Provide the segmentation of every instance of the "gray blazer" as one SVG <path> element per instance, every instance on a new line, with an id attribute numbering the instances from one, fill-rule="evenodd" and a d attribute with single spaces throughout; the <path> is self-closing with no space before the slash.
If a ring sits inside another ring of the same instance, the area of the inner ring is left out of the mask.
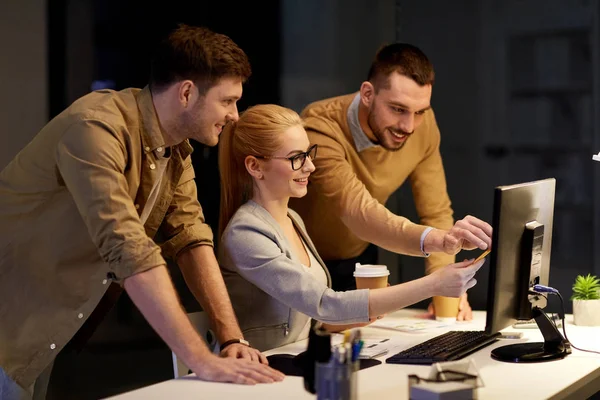
<path id="1" fill-rule="evenodd" d="M 300 235 L 327 275 L 328 285 L 321 284 L 311 273 L 306 271 L 293 251 L 280 226 L 267 210 L 253 201 L 249 201 L 238 209 L 224 231 L 219 248 L 219 262 L 236 315 L 245 338 L 256 348 L 262 351 L 288 344 L 305 338 L 299 336 L 310 317 L 328 323 L 343 324 L 369 321 L 368 303 L 369 289 L 340 292 L 331 290 L 331 278 L 307 233 L 302 220 L 298 214 L 289 209 L 289 215 Z"/>

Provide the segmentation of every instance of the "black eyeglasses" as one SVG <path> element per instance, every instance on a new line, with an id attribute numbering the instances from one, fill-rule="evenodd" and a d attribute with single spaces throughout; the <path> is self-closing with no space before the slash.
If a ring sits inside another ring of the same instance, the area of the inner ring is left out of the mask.
<path id="1" fill-rule="evenodd" d="M 301 169 L 304 165 L 306 161 L 307 157 L 310 157 L 311 161 L 315 159 L 317 155 L 317 144 L 313 144 L 315 145 L 310 146 L 306 152 L 301 152 L 289 157 L 262 156 L 255 156 L 256 158 L 263 159 L 282 159 L 291 161 L 292 170 L 297 170 Z"/>
<path id="2" fill-rule="evenodd" d="M 422 378 L 417 375 L 413 374 L 408 375 L 409 382 L 409 386 L 423 382 L 460 382 L 471 383 L 477 386 L 477 375 L 473 375 L 471 374 L 458 371 L 448 370 L 444 371 L 438 371 L 436 375 L 436 379 Z"/>

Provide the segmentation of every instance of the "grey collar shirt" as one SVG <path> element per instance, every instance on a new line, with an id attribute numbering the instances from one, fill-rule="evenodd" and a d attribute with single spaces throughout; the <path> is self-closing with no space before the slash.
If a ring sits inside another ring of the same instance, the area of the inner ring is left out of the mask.
<path id="1" fill-rule="evenodd" d="M 362 151 L 372 147 L 379 146 L 371 141 L 361 127 L 359 121 L 358 113 L 360 100 L 360 93 L 357 93 L 354 99 L 350 105 L 347 112 L 347 116 L 348 122 L 351 132 L 356 148 L 357 152 L 362 152 Z"/>

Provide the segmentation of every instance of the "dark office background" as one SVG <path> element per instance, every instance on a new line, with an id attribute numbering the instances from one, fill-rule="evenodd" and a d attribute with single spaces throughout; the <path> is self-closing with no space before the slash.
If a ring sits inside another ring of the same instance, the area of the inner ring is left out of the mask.
<path id="1" fill-rule="evenodd" d="M 254 71 L 239 105 L 240 110 L 257 103 L 279 103 L 300 111 L 308 102 L 357 90 L 377 49 L 384 43 L 406 41 L 421 47 L 433 61 L 437 73 L 432 102 L 442 134 L 442 153 L 456 219 L 471 214 L 490 221 L 494 186 L 556 176 L 557 193 L 550 283 L 568 295 L 576 274 L 600 271 L 599 252 L 594 245 L 600 239 L 600 163 L 593 163 L 590 154 L 600 152 L 599 115 L 600 6 L 593 0 L 461 0 L 449 2 L 441 0 L 309 0 L 229 1 L 170 1 L 157 4 L 135 0 L 9 0 L 0 6 L 0 87 L 0 120 L 3 124 L 0 169 L 34 136 L 47 120 L 93 88 L 143 87 L 147 81 L 149 57 L 154 44 L 179 22 L 206 26 L 228 35 L 248 53 Z M 171 353 L 139 314 L 125 294 L 82 352 L 65 351 L 56 362 L 49 393 L 52 398 L 98 398 L 172 378 Z M 216 149 L 196 144 L 193 158 L 199 195 L 208 223 L 217 228 L 219 189 Z M 410 280 L 423 275 L 422 260 L 392 255 L 382 251 L 379 258 L 393 269 L 393 282 Z M 409 187 L 403 187 L 387 202 L 390 209 L 416 220 Z M 474 309 L 486 309 L 487 273 L 485 266 L 478 276 L 479 283 L 469 294 Z M 198 310 L 175 267 L 170 269 L 188 311 Z"/>

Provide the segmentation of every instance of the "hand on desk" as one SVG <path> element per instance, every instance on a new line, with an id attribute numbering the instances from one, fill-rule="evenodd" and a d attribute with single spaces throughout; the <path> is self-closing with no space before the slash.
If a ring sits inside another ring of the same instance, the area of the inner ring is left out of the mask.
<path id="1" fill-rule="evenodd" d="M 221 357 L 227 357 L 245 359 L 250 361 L 257 362 L 268 365 L 267 358 L 258 350 L 254 348 L 247 346 L 243 344 L 236 343 L 228 346 L 220 352 Z"/>
<path id="2" fill-rule="evenodd" d="M 197 366 L 191 368 L 198 378 L 205 381 L 224 382 L 253 385 L 259 383 L 271 383 L 281 381 L 285 377 L 282 373 L 262 364 L 245 359 L 235 358 L 222 358 L 212 354 L 200 360 Z"/>
<path id="3" fill-rule="evenodd" d="M 473 313 L 469 303 L 467 294 L 466 292 L 460 297 L 459 310 L 458 314 L 456 318 L 457 321 L 471 321 L 473 318 Z M 428 307 L 428 314 L 429 318 L 435 318 L 435 309 L 432 301 Z"/>

